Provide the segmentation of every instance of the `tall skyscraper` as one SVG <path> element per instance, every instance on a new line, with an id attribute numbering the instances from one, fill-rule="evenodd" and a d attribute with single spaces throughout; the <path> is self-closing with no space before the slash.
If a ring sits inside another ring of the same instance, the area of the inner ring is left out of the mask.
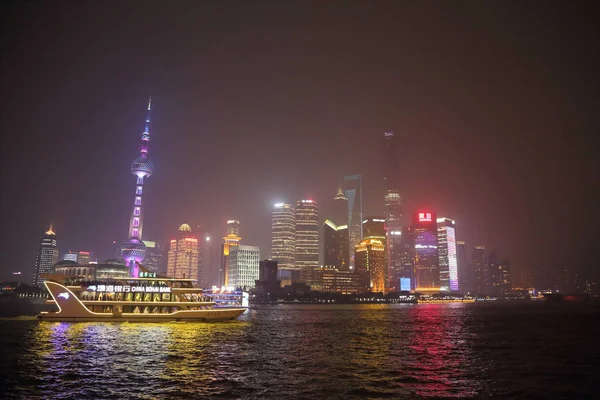
<path id="1" fill-rule="evenodd" d="M 168 277 L 177 278 L 194 279 L 200 282 L 201 276 L 198 240 L 193 234 L 190 226 L 184 223 L 178 228 L 178 238 L 170 240 L 170 248 L 168 252 L 167 271 Z"/>
<path id="2" fill-rule="evenodd" d="M 343 190 L 340 186 L 336 195 L 333 200 L 332 208 L 332 212 L 330 220 L 332 222 L 337 226 L 348 225 L 348 200 L 344 194 Z"/>
<path id="3" fill-rule="evenodd" d="M 136 177 L 136 186 L 132 212 L 129 225 L 128 235 L 129 239 L 122 245 L 120 250 L 121 256 L 126 262 L 130 269 L 132 276 L 137 277 L 139 273 L 139 269 L 135 262 L 140 263 L 145 259 L 147 250 L 142 240 L 143 218 L 143 211 L 142 200 L 144 179 L 152 175 L 154 167 L 152 162 L 148 158 L 148 143 L 150 139 L 149 127 L 150 123 L 151 101 L 149 100 L 147 111 L 147 117 L 145 123 L 145 129 L 141 136 L 142 144 L 140 156 L 131 163 L 131 171 Z"/>
<path id="4" fill-rule="evenodd" d="M 231 251 L 237 247 L 241 239 L 239 235 L 240 231 L 240 224 L 238 220 L 228 220 L 226 227 L 226 234 L 223 238 L 224 241 L 221 247 L 220 280 L 220 284 L 226 287 L 230 286 L 229 279 L 229 264 Z"/>
<path id="5" fill-rule="evenodd" d="M 411 230 L 413 234 L 415 254 L 414 258 L 415 278 L 415 290 L 420 291 L 440 291 L 440 275 L 437 236 L 437 225 L 435 213 L 431 212 L 422 212 L 414 214 Z"/>
<path id="6" fill-rule="evenodd" d="M 403 275 L 407 275 L 404 272 L 403 260 L 406 256 L 402 236 L 403 223 L 402 219 L 403 215 L 402 198 L 400 193 L 399 174 L 397 143 L 397 136 L 392 132 L 385 132 L 383 138 L 384 188 L 384 197 L 385 217 L 387 228 L 387 241 L 386 245 L 388 266 L 389 286 L 392 288 L 398 288 L 398 278 Z"/>
<path id="7" fill-rule="evenodd" d="M 393 237 L 393 253 L 392 257 L 396 257 L 394 263 L 393 267 L 390 272 L 392 275 L 389 280 L 391 290 L 409 291 L 415 289 L 415 277 L 414 270 L 415 250 L 413 233 L 410 227 L 403 227 L 401 231 L 388 231 L 388 238 Z M 396 236 L 400 236 L 399 240 Z"/>
<path id="8" fill-rule="evenodd" d="M 150 271 L 162 275 L 166 274 L 166 267 L 164 261 L 164 249 L 162 243 L 158 241 L 149 241 L 145 240 L 143 241 L 147 248 L 147 253 L 146 258 L 143 265 Z"/>
<path id="9" fill-rule="evenodd" d="M 356 273 L 360 275 L 365 289 L 375 292 L 385 292 L 387 279 L 386 275 L 387 271 L 387 267 L 385 253 L 385 248 L 382 242 L 376 239 L 365 239 L 355 247 L 355 251 Z"/>
<path id="10" fill-rule="evenodd" d="M 260 252 L 259 247 L 254 246 L 238 245 L 231 249 L 229 257 L 229 276 L 228 285 L 237 288 L 241 288 L 248 290 L 255 287 L 255 283 L 259 278 L 259 270 Z"/>
<path id="11" fill-rule="evenodd" d="M 59 252 L 57 245 L 56 235 L 52 228 L 51 224 L 49 230 L 43 235 L 41 243 L 36 255 L 36 259 L 33 272 L 33 280 L 32 278 L 33 285 L 41 287 L 44 280 L 40 275 L 49 273 L 50 270 L 53 265 L 58 262 Z"/>
<path id="12" fill-rule="evenodd" d="M 473 287 L 476 294 L 488 294 L 488 268 L 486 260 L 485 250 L 485 246 L 478 245 L 474 247 L 472 259 L 474 276 L 474 283 Z"/>
<path id="13" fill-rule="evenodd" d="M 508 260 L 499 260 L 497 255 L 495 252 L 491 252 L 489 256 L 488 266 L 489 276 L 489 287 L 488 294 L 495 296 L 505 296 L 510 294 L 512 287 L 510 277 L 510 264 Z"/>
<path id="14" fill-rule="evenodd" d="M 473 287 L 473 269 L 468 260 L 467 257 L 466 243 L 463 241 L 456 241 L 457 245 L 457 258 L 459 275 L 459 288 L 463 293 L 472 292 L 474 291 Z"/>
<path id="15" fill-rule="evenodd" d="M 334 222 L 326 220 L 323 226 L 324 261 L 324 265 L 328 267 L 334 267 L 341 271 L 349 271 L 349 254 L 348 229 L 347 225 L 336 226 Z"/>
<path id="16" fill-rule="evenodd" d="M 272 220 L 272 237 L 271 260 L 278 262 L 278 273 L 281 280 L 291 280 L 292 271 L 296 271 L 295 255 L 296 249 L 296 213 L 293 205 L 280 203 L 274 205 Z"/>
<path id="17" fill-rule="evenodd" d="M 319 267 L 319 234 L 318 211 L 317 203 L 313 200 L 297 200 L 295 210 L 295 218 L 296 226 L 295 231 L 296 235 L 295 246 L 295 265 L 296 269 L 300 270 L 307 267 Z"/>
<path id="18" fill-rule="evenodd" d="M 348 203 L 348 218 L 349 240 L 349 252 L 351 256 L 350 265 L 350 269 L 353 270 L 355 264 L 354 262 L 355 248 L 361 241 L 363 237 L 362 228 L 363 213 L 362 208 L 362 178 L 360 174 L 347 176 L 344 177 L 344 193 Z"/>
<path id="19" fill-rule="evenodd" d="M 455 226 L 455 221 L 445 217 L 437 218 L 438 256 L 439 254 L 440 280 L 440 287 L 442 291 L 459 291 L 459 280 L 457 254 Z"/>
<path id="20" fill-rule="evenodd" d="M 390 279 L 388 274 L 390 273 L 387 260 L 388 259 L 387 244 L 387 229 L 386 222 L 384 217 L 377 216 L 373 217 L 364 217 L 362 224 L 363 240 L 370 239 L 374 239 L 379 240 L 383 245 L 385 250 L 385 258 L 386 268 L 385 275 L 386 279 L 385 284 L 385 289 L 396 286 L 390 286 Z"/>

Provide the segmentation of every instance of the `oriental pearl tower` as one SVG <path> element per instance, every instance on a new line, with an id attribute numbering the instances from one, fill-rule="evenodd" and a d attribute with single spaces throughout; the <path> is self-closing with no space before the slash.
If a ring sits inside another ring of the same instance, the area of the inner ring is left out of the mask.
<path id="1" fill-rule="evenodd" d="M 147 250 L 145 245 L 142 241 L 143 217 L 143 208 L 142 203 L 144 178 L 151 176 L 154 168 L 153 164 L 148 158 L 148 144 L 150 137 L 149 131 L 151 107 L 151 99 L 150 97 L 148 105 L 144 131 L 141 136 L 142 144 L 140 157 L 134 160 L 131 165 L 131 173 L 136 176 L 136 186 L 132 212 L 129 225 L 128 235 L 129 239 L 120 247 L 120 255 L 126 262 L 130 269 L 130 275 L 133 277 L 139 277 L 139 267 L 137 263 L 141 263 L 145 259 Z"/>

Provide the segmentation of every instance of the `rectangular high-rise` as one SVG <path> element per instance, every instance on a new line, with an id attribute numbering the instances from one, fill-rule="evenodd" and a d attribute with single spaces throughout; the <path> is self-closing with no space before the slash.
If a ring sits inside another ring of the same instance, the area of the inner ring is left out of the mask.
<path id="1" fill-rule="evenodd" d="M 431 212 L 419 212 L 414 215 L 411 230 L 413 234 L 414 248 L 415 291 L 440 291 L 440 274 L 438 250 L 437 229 L 437 223 L 435 213 Z"/>
<path id="2" fill-rule="evenodd" d="M 332 221 L 326 220 L 323 226 L 324 265 L 328 267 L 333 267 L 342 271 L 349 271 L 349 266 L 348 228 L 347 225 L 338 226 Z"/>
<path id="3" fill-rule="evenodd" d="M 166 274 L 166 267 L 164 257 L 164 250 L 161 242 L 145 240 L 143 241 L 147 248 L 147 252 L 146 257 L 143 264 L 149 271 L 157 273 L 158 275 L 162 275 Z"/>
<path id="4" fill-rule="evenodd" d="M 295 210 L 295 221 L 296 225 L 295 232 L 296 236 L 295 245 L 295 265 L 296 269 L 300 270 L 306 267 L 319 267 L 319 234 L 318 211 L 317 203 L 313 200 L 297 200 Z"/>
<path id="5" fill-rule="evenodd" d="M 373 292 L 385 292 L 387 280 L 387 267 L 385 253 L 385 248 L 382 242 L 376 239 L 365 239 L 355 247 L 356 274 L 360 276 L 364 288 Z"/>
<path id="6" fill-rule="evenodd" d="M 90 264 L 91 258 L 91 252 L 87 251 L 79 251 L 77 254 L 77 263 L 81 265 L 86 265 Z"/>
<path id="7" fill-rule="evenodd" d="M 464 241 L 460 241 L 456 240 L 457 248 L 457 257 L 458 267 L 459 285 L 459 289 L 464 293 L 473 292 L 472 284 L 473 280 L 472 266 L 468 263 L 466 248 L 466 244 Z"/>
<path id="8" fill-rule="evenodd" d="M 296 215 L 294 205 L 282 203 L 278 203 L 274 205 L 272 217 L 272 235 L 271 260 L 277 261 L 278 267 L 278 273 L 281 280 L 287 281 L 291 281 L 292 272 L 297 270 L 295 263 L 296 241 Z"/>
<path id="9" fill-rule="evenodd" d="M 226 227 L 226 236 L 223 237 L 224 242 L 221 246 L 221 256 L 219 272 L 219 284 L 226 287 L 230 286 L 229 281 L 229 262 L 230 252 L 239 245 L 241 238 L 239 235 L 240 231 L 240 224 L 238 220 L 228 220 Z"/>
<path id="10" fill-rule="evenodd" d="M 485 250 L 485 246 L 481 245 L 475 245 L 472 258 L 474 280 L 473 289 L 475 293 L 481 295 L 488 294 L 488 266 L 486 258 Z"/>
<path id="11" fill-rule="evenodd" d="M 404 271 L 405 267 L 404 259 L 406 255 L 404 243 L 405 239 L 402 235 L 403 225 L 403 215 L 402 198 L 400 192 L 399 177 L 397 137 L 393 132 L 385 132 L 383 138 L 383 159 L 384 197 L 385 217 L 387 229 L 387 237 L 386 246 L 389 282 L 388 286 L 393 289 L 399 290 L 398 283 L 400 278 L 404 279 L 406 289 L 407 279 L 409 279 Z"/>
<path id="12" fill-rule="evenodd" d="M 255 283 L 259 278 L 259 272 L 260 252 L 259 247 L 243 245 L 238 245 L 238 246 L 231 248 L 229 255 L 228 276 L 228 285 L 237 288 L 242 288 L 246 291 L 255 287 Z"/>
<path id="13" fill-rule="evenodd" d="M 350 262 L 350 269 L 354 270 L 355 261 L 354 261 L 355 247 L 360 243 L 363 238 L 362 225 L 363 216 L 362 205 L 362 178 L 360 174 L 347 176 L 344 177 L 344 194 L 347 200 L 348 208 L 349 249 L 349 253 L 351 257 Z"/>
<path id="14" fill-rule="evenodd" d="M 459 291 L 458 270 L 457 253 L 455 227 L 455 221 L 445 217 L 437 218 L 437 227 L 438 249 L 440 273 L 440 289 L 443 291 Z"/>

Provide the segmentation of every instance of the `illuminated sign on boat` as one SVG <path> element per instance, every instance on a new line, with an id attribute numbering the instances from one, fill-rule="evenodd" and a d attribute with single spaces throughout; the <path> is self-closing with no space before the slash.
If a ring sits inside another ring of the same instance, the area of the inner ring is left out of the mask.
<path id="1" fill-rule="evenodd" d="M 131 292 L 136 293 L 171 293 L 171 287 L 165 286 L 156 287 L 152 286 L 141 286 L 119 285 L 92 285 L 87 288 L 88 291 L 102 292 L 123 293 L 127 293 Z"/>

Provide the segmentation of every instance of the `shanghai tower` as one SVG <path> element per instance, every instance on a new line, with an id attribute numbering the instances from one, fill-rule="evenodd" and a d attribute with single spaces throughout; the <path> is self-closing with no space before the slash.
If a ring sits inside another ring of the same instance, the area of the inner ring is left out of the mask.
<path id="1" fill-rule="evenodd" d="M 403 269 L 402 262 L 402 240 L 402 200 L 399 189 L 398 168 L 397 138 L 393 132 L 385 132 L 383 138 L 384 186 L 384 197 L 385 217 L 387 229 L 387 251 L 389 286 L 391 288 L 398 288 Z"/>
<path id="2" fill-rule="evenodd" d="M 143 202 L 142 204 L 144 178 L 151 176 L 154 168 L 153 164 L 148 157 L 148 143 L 150 139 L 149 127 L 150 125 L 151 101 L 149 99 L 147 110 L 147 117 L 145 123 L 145 129 L 141 136 L 142 141 L 140 156 L 133 161 L 131 165 L 131 172 L 136 178 L 135 195 L 129 224 L 128 235 L 129 239 L 121 246 L 120 254 L 130 268 L 130 274 L 134 277 L 138 277 L 139 268 L 137 264 L 142 262 L 145 259 L 147 250 L 145 245 L 142 241 L 143 217 Z"/>

